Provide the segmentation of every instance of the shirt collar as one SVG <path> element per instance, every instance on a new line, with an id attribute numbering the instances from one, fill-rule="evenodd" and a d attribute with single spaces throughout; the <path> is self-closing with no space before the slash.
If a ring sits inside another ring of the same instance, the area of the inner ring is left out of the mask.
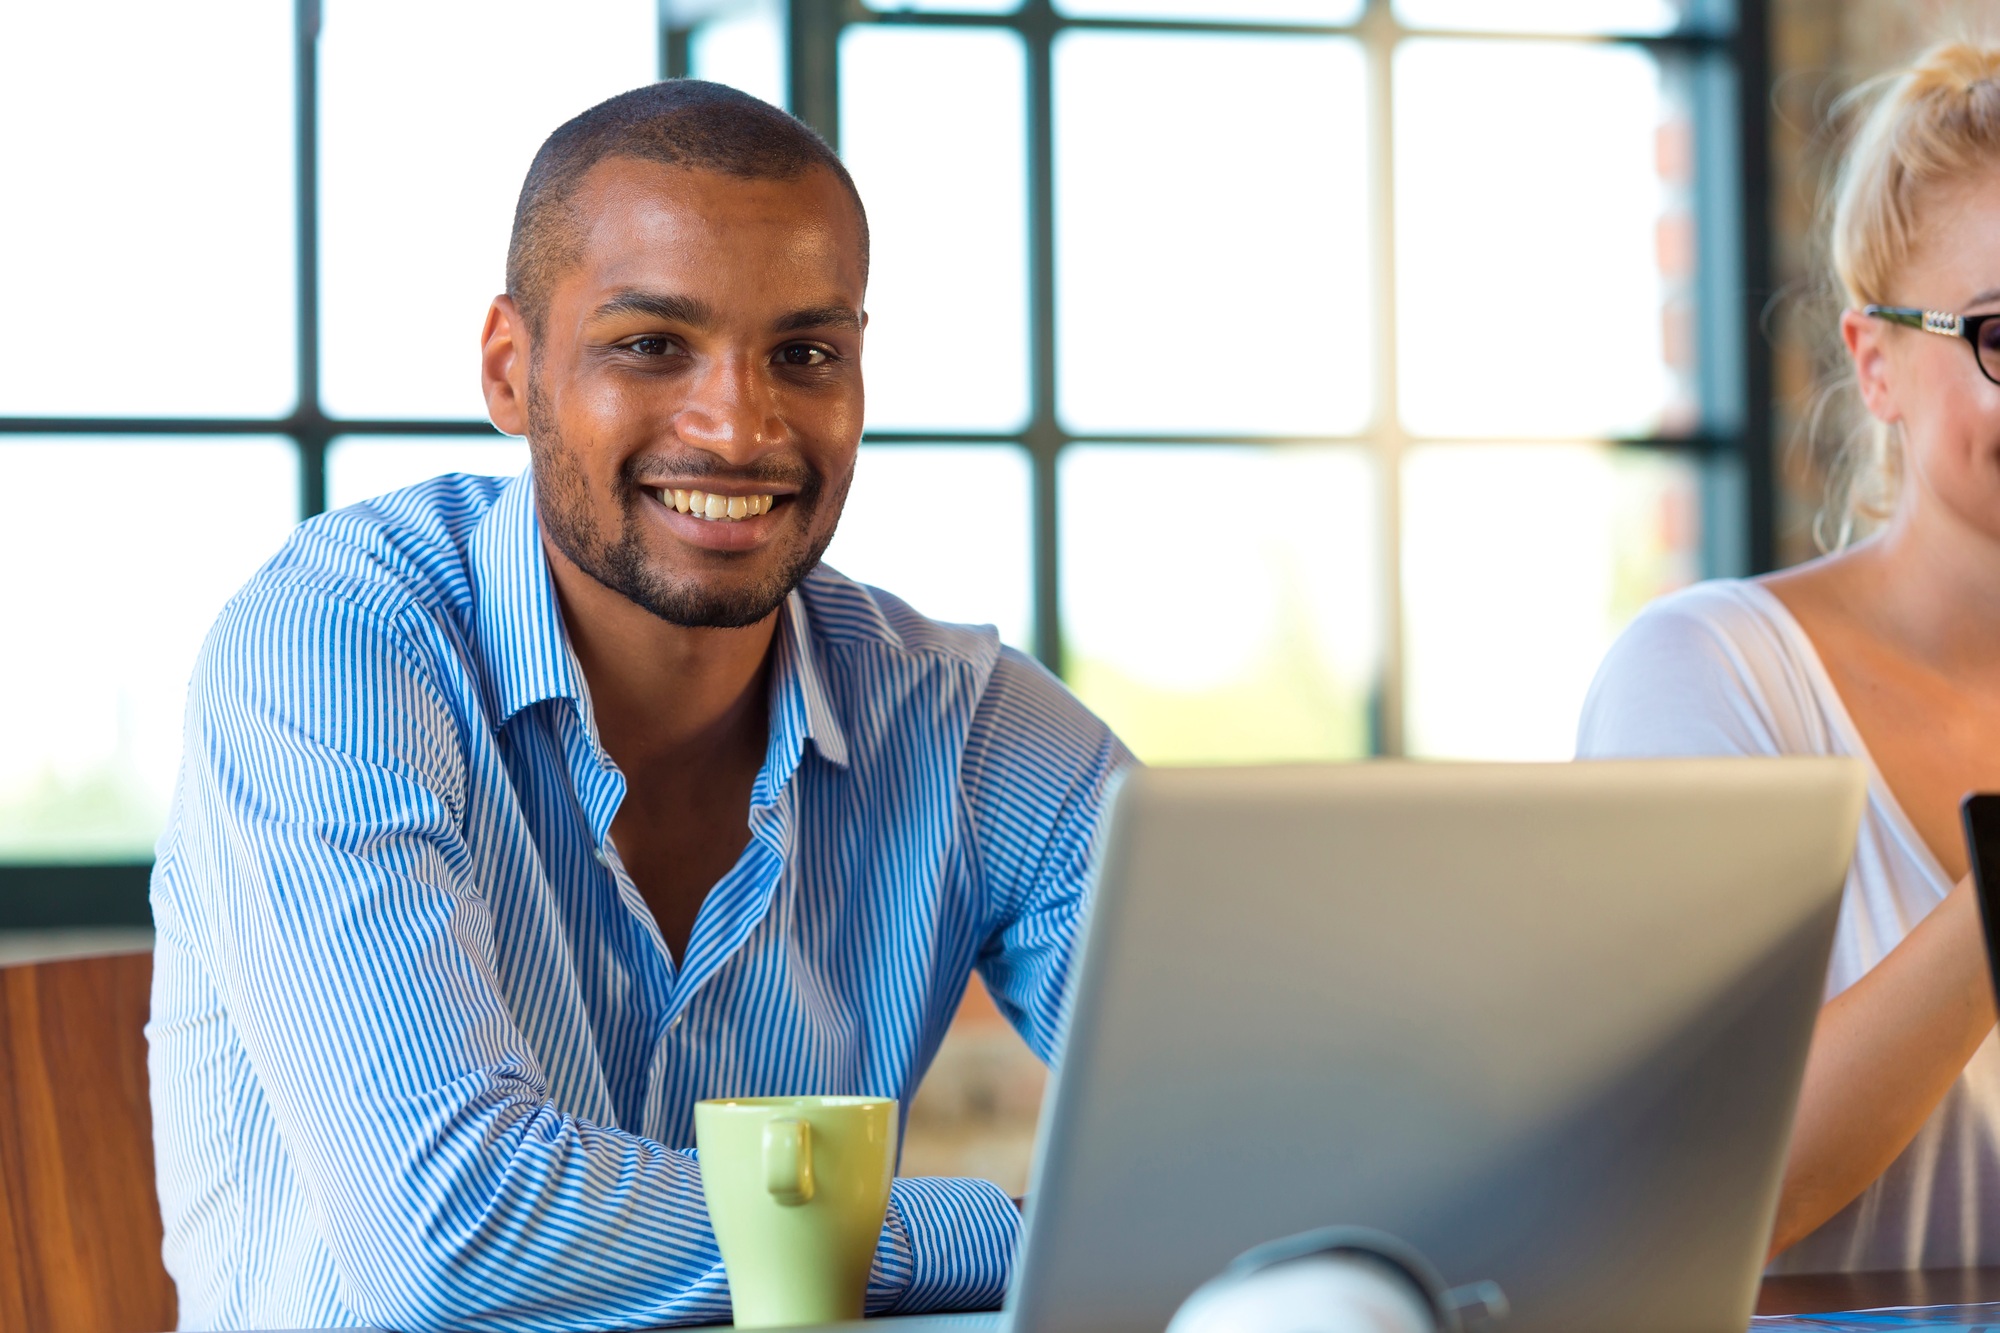
<path id="1" fill-rule="evenodd" d="M 529 706 L 549 699 L 570 699 L 585 707 L 586 691 L 581 669 L 568 639 L 542 542 L 530 471 L 508 482 L 470 537 L 468 560 L 473 588 L 476 645 L 497 728 Z M 773 795 L 789 780 L 809 738 L 824 759 L 845 769 L 850 751 L 815 647 L 809 611 L 803 593 L 794 589 L 781 608 L 774 641 L 770 704 L 771 736 L 766 769 Z"/>
<path id="2" fill-rule="evenodd" d="M 530 471 L 505 484 L 492 507 L 476 526 L 469 542 L 468 561 L 474 597 L 474 635 L 496 727 L 503 726 L 520 711 L 543 700 L 568 698 L 581 704 L 586 696 L 581 669 L 568 640 L 542 543 Z"/>
<path id="3" fill-rule="evenodd" d="M 774 640 L 770 702 L 771 745 L 767 755 L 767 768 L 779 788 L 796 767 L 805 740 L 810 739 L 822 757 L 840 768 L 848 767 L 849 748 L 818 658 L 806 598 L 795 588 L 781 608 Z"/>

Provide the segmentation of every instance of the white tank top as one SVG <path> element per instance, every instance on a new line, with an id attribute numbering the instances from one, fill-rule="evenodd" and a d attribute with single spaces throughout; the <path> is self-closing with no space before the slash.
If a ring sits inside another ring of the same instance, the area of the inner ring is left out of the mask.
<path id="1" fill-rule="evenodd" d="M 1578 758 L 1804 754 L 1854 756 L 1869 767 L 1869 792 L 1837 926 L 1825 993 L 1829 999 L 1854 983 L 1890 951 L 1953 887 L 1881 777 L 1807 635 L 1776 596 L 1755 582 L 1717 579 L 1657 601 L 1636 619 L 1609 651 L 1586 698 L 1579 731 Z M 1910 1145 L 1858 1199 L 1773 1262 L 1772 1273 L 1854 1271 L 2000 1265 L 2000 1047 L 1991 1033 Z"/>

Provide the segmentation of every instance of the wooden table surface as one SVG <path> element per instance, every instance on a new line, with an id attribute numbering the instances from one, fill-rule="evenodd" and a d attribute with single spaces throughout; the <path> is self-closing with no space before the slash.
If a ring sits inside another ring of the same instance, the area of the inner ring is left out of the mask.
<path id="1" fill-rule="evenodd" d="M 1894 1306 L 2000 1302 L 2000 1268 L 1959 1269 L 1768 1276 L 1761 1285 L 1756 1308 L 1757 1314 L 1805 1314 Z"/>

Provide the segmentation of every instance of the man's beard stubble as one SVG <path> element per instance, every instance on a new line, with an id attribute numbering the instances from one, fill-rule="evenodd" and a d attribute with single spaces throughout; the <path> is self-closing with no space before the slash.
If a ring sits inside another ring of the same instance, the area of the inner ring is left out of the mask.
<path id="1" fill-rule="evenodd" d="M 563 441 L 537 376 L 531 373 L 527 403 L 531 459 L 541 520 L 547 536 L 569 560 L 595 580 L 667 622 L 689 628 L 738 628 L 754 624 L 771 614 L 819 563 L 832 536 L 832 529 L 791 553 L 770 576 L 747 585 L 711 589 L 698 578 L 675 579 L 649 559 L 641 534 L 638 506 L 649 503 L 631 474 L 640 459 L 628 459 L 620 469 L 622 526 L 614 541 L 605 536 L 592 509 L 588 480 Z M 786 500 L 786 507 L 799 506 L 801 527 L 810 532 L 821 502 L 830 500 L 838 513 L 851 480 L 851 468 L 830 494 L 824 479 L 803 465 L 729 472 L 715 466 L 712 456 L 697 452 L 680 461 L 675 477 L 728 476 L 736 480 L 796 485 L 799 489 Z"/>

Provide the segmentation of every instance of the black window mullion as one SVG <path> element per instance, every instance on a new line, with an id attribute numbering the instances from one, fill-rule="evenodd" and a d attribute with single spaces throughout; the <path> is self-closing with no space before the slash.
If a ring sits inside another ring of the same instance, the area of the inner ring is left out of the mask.
<path id="1" fill-rule="evenodd" d="M 656 20 L 659 44 L 658 57 L 658 76 L 661 80 L 688 77 L 691 72 L 691 28 L 678 20 L 672 0 L 656 0 Z"/>
<path id="2" fill-rule="evenodd" d="M 1738 143 L 1736 190 L 1740 228 L 1738 236 L 1741 283 L 1737 316 L 1741 326 L 1742 408 L 1739 431 L 1748 573 L 1763 573 L 1777 568 L 1777 485 L 1774 441 L 1773 352 L 1763 328 L 1764 309 L 1774 293 L 1770 196 L 1771 177 L 1770 102 L 1772 63 L 1770 44 L 1771 5 L 1768 0 L 1737 0 L 1733 40 Z"/>
<path id="3" fill-rule="evenodd" d="M 295 0 L 295 140 L 297 405 L 288 427 L 299 453 L 300 515 L 303 520 L 326 510 L 326 452 L 331 435 L 320 402 L 320 306 L 318 176 L 318 41 L 321 24 L 320 0 Z"/>
<path id="4" fill-rule="evenodd" d="M 829 145 L 839 152 L 839 36 L 848 19 L 840 0 L 789 0 L 787 11 L 787 109 L 819 133 Z"/>
<path id="5" fill-rule="evenodd" d="M 1025 438 L 1031 461 L 1031 560 L 1034 649 L 1051 672 L 1061 675 L 1064 665 L 1061 578 L 1059 464 L 1066 437 L 1057 414 L 1056 314 L 1052 52 L 1059 25 L 1049 0 L 1027 0 L 1022 11 L 1028 85 L 1025 101 L 1027 139 L 1031 415 Z"/>

